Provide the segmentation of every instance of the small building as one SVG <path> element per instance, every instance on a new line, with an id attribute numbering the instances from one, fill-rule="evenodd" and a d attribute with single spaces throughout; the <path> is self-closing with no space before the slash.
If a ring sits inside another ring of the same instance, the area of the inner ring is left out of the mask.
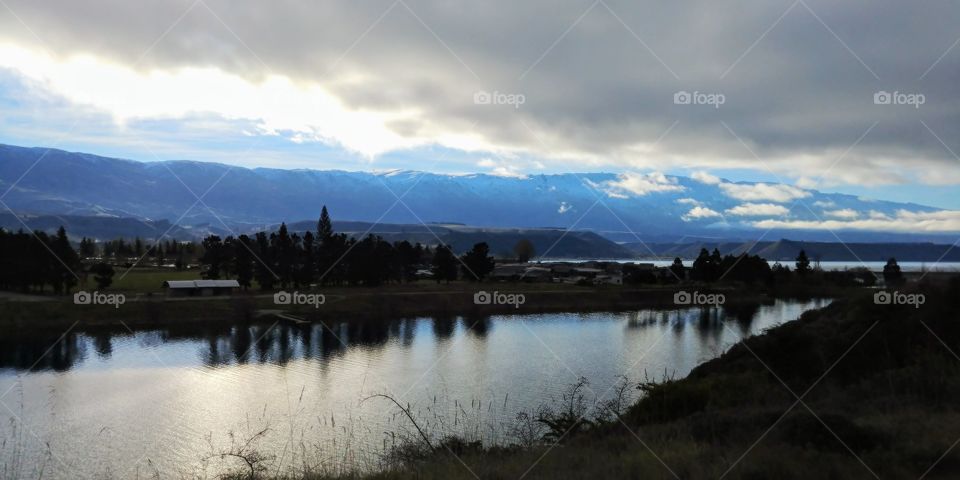
<path id="1" fill-rule="evenodd" d="M 164 289 L 166 287 L 168 296 L 182 297 L 183 296 L 206 296 L 229 295 L 240 287 L 238 280 L 172 280 L 163 282 Z"/>

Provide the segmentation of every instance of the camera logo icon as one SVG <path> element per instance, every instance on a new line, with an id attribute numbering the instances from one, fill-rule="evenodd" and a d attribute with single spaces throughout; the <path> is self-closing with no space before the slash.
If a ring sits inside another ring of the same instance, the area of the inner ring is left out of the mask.
<path id="1" fill-rule="evenodd" d="M 79 291 L 74 294 L 74 304 L 79 305 L 88 305 L 92 303 L 92 296 L 89 292 L 83 291 Z"/>
<path id="2" fill-rule="evenodd" d="M 474 93 L 473 98 L 475 104 L 480 105 L 488 105 L 492 103 L 492 95 L 486 91 L 482 90 Z"/>
<path id="3" fill-rule="evenodd" d="M 679 291 L 674 294 L 674 303 L 677 305 L 689 305 L 692 300 L 692 295 L 685 291 Z"/>
<path id="4" fill-rule="evenodd" d="M 681 105 L 688 105 L 692 103 L 692 96 L 689 92 L 683 91 L 679 91 L 674 94 L 673 98 L 674 104 Z"/>
<path id="5" fill-rule="evenodd" d="M 493 299 L 491 294 L 485 291 L 479 291 L 474 294 L 474 303 L 477 305 L 490 305 Z"/>
<path id="6" fill-rule="evenodd" d="M 888 92 L 882 90 L 874 93 L 874 103 L 878 105 L 887 105 L 891 104 L 892 100 L 892 95 Z"/>
<path id="7" fill-rule="evenodd" d="M 890 305 L 892 302 L 892 296 L 889 292 L 883 291 L 879 291 L 874 294 L 874 303 L 878 305 Z"/>
<path id="8" fill-rule="evenodd" d="M 290 305 L 292 302 L 292 295 L 285 291 L 281 290 L 273 295 L 274 300 L 274 304 L 281 305 Z"/>

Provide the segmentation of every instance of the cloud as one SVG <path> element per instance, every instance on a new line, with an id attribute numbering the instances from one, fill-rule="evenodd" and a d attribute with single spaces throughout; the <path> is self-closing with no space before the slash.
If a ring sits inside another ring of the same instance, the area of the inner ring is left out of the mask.
<path id="1" fill-rule="evenodd" d="M 497 160 L 489 158 L 484 158 L 477 162 L 477 166 L 489 169 L 489 174 L 503 177 L 526 178 L 527 175 L 519 171 L 515 162 L 511 162 L 504 160 Z"/>
<path id="2" fill-rule="evenodd" d="M 782 216 L 788 214 L 789 210 L 785 206 L 769 203 L 745 203 L 726 210 L 726 213 L 739 216 Z"/>
<path id="3" fill-rule="evenodd" d="M 790 185 L 761 183 L 751 184 L 723 183 L 719 185 L 721 189 L 727 196 L 738 200 L 749 201 L 758 201 L 767 200 L 777 202 L 785 202 L 811 196 L 810 192 L 804 190 Z"/>
<path id="4" fill-rule="evenodd" d="M 840 209 L 836 210 L 830 210 L 822 212 L 827 216 L 835 218 L 844 219 L 853 219 L 858 217 L 859 213 L 852 209 Z"/>
<path id="5" fill-rule="evenodd" d="M 813 206 L 824 208 L 831 208 L 836 206 L 836 203 L 832 201 L 826 200 L 820 200 L 813 202 Z"/>
<path id="6" fill-rule="evenodd" d="M 946 55 L 959 13 L 949 2 L 906 10 L 899 1 L 879 0 L 866 6 L 844 2 L 820 2 L 785 13 L 783 4 L 760 0 L 744 0 L 736 10 L 708 0 L 666 4 L 653 8 L 646 2 L 609 2 L 609 8 L 586 9 L 578 2 L 492 0 L 460 9 L 443 0 L 394 3 L 346 1 L 261 3 L 241 0 L 169 0 L 144 9 L 140 2 L 105 0 L 99 2 L 7 0 L 0 18 L 0 44 L 32 52 L 28 59 L 4 62 L 6 69 L 34 80 L 31 96 L 57 95 L 77 105 L 92 105 L 120 119 L 141 114 L 168 118 L 196 108 L 228 118 L 250 119 L 262 127 L 257 134 L 288 135 L 291 141 L 337 145 L 368 155 L 425 145 L 437 145 L 477 152 L 512 152 L 533 155 L 548 165 L 563 162 L 641 170 L 741 168 L 776 172 L 794 179 L 830 172 L 826 182 L 860 184 L 920 183 L 960 183 L 960 165 L 949 151 L 960 152 L 960 111 L 955 73 L 960 69 L 960 55 Z M 672 103 L 672 94 L 691 85 L 724 94 L 728 102 L 715 112 Z M 923 93 L 929 101 L 919 109 L 872 103 L 878 89 Z M 472 93 L 482 90 L 526 95 L 525 105 L 475 105 Z M 54 80 L 36 74 L 43 51 L 55 52 L 42 72 L 55 73 Z M 71 81 L 75 58 L 85 58 L 90 72 Z M 898 80 L 922 77 L 923 81 L 898 85 Z M 187 96 L 171 95 L 183 85 Z M 773 25 L 761 43 L 755 39 Z"/>
<path id="7" fill-rule="evenodd" d="M 704 171 L 695 171 L 691 176 L 693 179 L 705 184 L 715 185 L 720 183 L 721 179 Z"/>
<path id="8" fill-rule="evenodd" d="M 563 214 L 573 209 L 573 206 L 564 201 L 560 205 L 557 211 L 558 213 Z"/>
<path id="9" fill-rule="evenodd" d="M 651 193 L 660 192 L 670 192 L 683 191 L 684 187 L 678 184 L 675 178 L 665 176 L 664 174 L 656 172 L 645 174 L 629 172 L 618 175 L 617 180 L 606 182 L 604 187 L 609 196 L 617 198 L 625 198 L 628 194 L 632 194 L 636 196 L 644 196 Z"/>
<path id="10" fill-rule="evenodd" d="M 681 198 L 676 200 L 676 203 L 684 205 L 698 205 L 701 203 L 697 200 L 692 198 Z"/>
<path id="11" fill-rule="evenodd" d="M 721 213 L 706 207 L 698 206 L 693 208 L 686 214 L 682 216 L 682 220 L 688 221 L 692 219 L 698 219 L 718 217 L 722 217 Z"/>
<path id="12" fill-rule="evenodd" d="M 837 220 L 814 221 L 810 220 L 763 220 L 752 223 L 755 227 L 767 229 L 774 228 L 820 230 L 861 230 L 915 233 L 920 232 L 938 233 L 951 232 L 960 232 L 960 211 L 950 210 L 945 210 L 930 212 L 911 212 L 904 210 L 898 210 L 894 216 L 871 214 L 869 218 L 849 221 Z"/>

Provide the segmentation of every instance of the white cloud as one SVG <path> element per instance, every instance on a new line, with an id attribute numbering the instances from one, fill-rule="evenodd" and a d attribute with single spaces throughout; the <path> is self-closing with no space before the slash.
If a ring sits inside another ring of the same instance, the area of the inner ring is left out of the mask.
<path id="1" fill-rule="evenodd" d="M 899 209 L 893 217 L 877 212 L 871 212 L 870 218 L 849 221 L 837 220 L 816 221 L 802 220 L 785 221 L 779 220 L 761 220 L 752 224 L 759 228 L 777 228 L 823 230 L 861 230 L 907 232 L 913 233 L 920 232 L 960 232 L 960 211 L 948 210 L 929 212 L 911 212 Z"/>
<path id="2" fill-rule="evenodd" d="M 705 171 L 695 171 L 691 176 L 693 179 L 705 184 L 715 185 L 721 183 L 721 179 Z"/>
<path id="3" fill-rule="evenodd" d="M 184 118 L 190 115 L 213 113 L 232 120 L 242 119 L 258 121 L 260 134 L 275 135 L 286 133 L 296 142 L 313 141 L 339 145 L 348 150 L 370 156 L 393 150 L 426 144 L 427 140 L 401 136 L 386 126 L 402 116 L 397 113 L 350 110 L 336 97 L 320 87 L 298 84 L 286 76 L 270 75 L 257 82 L 211 67 L 195 67 L 144 72 L 86 55 L 73 56 L 65 60 L 55 59 L 41 53 L 7 44 L 0 46 L 0 67 L 13 69 L 53 93 L 81 105 L 91 106 L 109 113 L 121 124 L 135 119 Z"/>
<path id="4" fill-rule="evenodd" d="M 489 169 L 488 173 L 495 176 L 519 178 L 525 178 L 528 176 L 519 171 L 519 170 L 513 162 L 502 161 L 489 158 L 484 158 L 477 162 L 477 166 Z"/>
<path id="5" fill-rule="evenodd" d="M 813 202 L 813 206 L 815 206 L 823 208 L 831 208 L 836 206 L 836 203 L 832 201 L 826 200 L 820 200 Z"/>
<path id="6" fill-rule="evenodd" d="M 565 213 L 573 208 L 573 206 L 564 201 L 563 203 L 562 201 L 558 209 L 558 213 L 562 214 Z"/>
<path id="7" fill-rule="evenodd" d="M 686 214 L 682 218 L 683 220 L 688 221 L 692 219 L 697 219 L 719 217 L 723 217 L 720 213 L 707 207 L 697 206 L 692 209 Z"/>
<path id="8" fill-rule="evenodd" d="M 839 209 L 837 210 L 830 210 L 822 212 L 827 216 L 842 219 L 854 219 L 858 217 L 859 213 L 852 209 Z"/>
<path id="9" fill-rule="evenodd" d="M 646 174 L 628 172 L 618 175 L 618 180 L 606 182 L 605 186 L 605 190 L 609 196 L 617 198 L 626 198 L 628 193 L 638 196 L 642 196 L 656 192 L 664 192 L 683 191 L 684 187 L 677 184 L 674 178 L 666 177 L 664 174 L 657 172 Z"/>
<path id="10" fill-rule="evenodd" d="M 729 214 L 740 216 L 782 216 L 788 214 L 789 210 L 785 206 L 769 203 L 745 203 L 729 209 L 725 211 Z"/>
<path id="11" fill-rule="evenodd" d="M 786 202 L 810 196 L 810 192 L 794 186 L 781 184 L 769 184 L 765 183 L 747 184 L 723 183 L 719 185 L 727 196 L 740 200 L 747 201 L 760 201 L 765 200 L 777 202 Z"/>
<path id="12" fill-rule="evenodd" d="M 686 205 L 700 205 L 700 203 L 698 200 L 691 198 L 681 198 L 677 200 L 676 199 L 676 203 Z"/>

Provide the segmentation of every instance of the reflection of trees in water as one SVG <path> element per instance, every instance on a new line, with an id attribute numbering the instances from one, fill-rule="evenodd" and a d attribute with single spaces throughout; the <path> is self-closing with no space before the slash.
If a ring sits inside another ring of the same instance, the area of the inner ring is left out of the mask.
<path id="1" fill-rule="evenodd" d="M 42 370 L 66 371 L 85 359 L 88 347 L 86 338 L 82 335 L 72 331 L 64 335 L 60 332 L 43 334 L 4 334 L 0 339 L 0 368 L 13 368 L 19 370 L 44 371 Z"/>
<path id="2" fill-rule="evenodd" d="M 462 319 L 464 325 L 467 331 L 479 337 L 485 337 L 489 331 L 491 325 L 490 316 L 488 315 L 465 315 Z"/>
<path id="3" fill-rule="evenodd" d="M 436 316 L 432 318 L 432 322 L 433 332 L 436 338 L 441 339 L 446 339 L 451 337 L 454 332 L 456 324 L 456 317 L 449 315 L 442 315 L 440 316 Z"/>

